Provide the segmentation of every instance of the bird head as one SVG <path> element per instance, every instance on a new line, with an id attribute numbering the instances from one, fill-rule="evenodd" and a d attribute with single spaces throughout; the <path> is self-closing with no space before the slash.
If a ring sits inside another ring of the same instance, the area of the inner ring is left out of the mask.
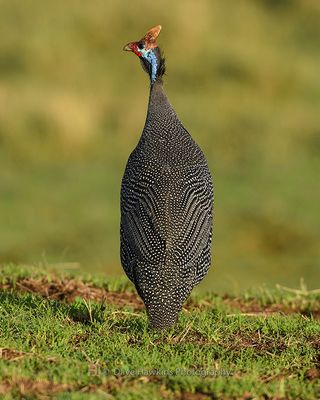
<path id="1" fill-rule="evenodd" d="M 161 30 L 161 25 L 157 25 L 149 30 L 148 31 L 143 38 L 138 41 L 130 42 L 124 46 L 123 50 L 127 51 L 131 51 L 139 57 L 144 70 L 149 74 L 152 85 L 156 80 L 160 80 L 165 71 L 164 59 L 158 46 L 156 42 L 158 36 Z"/>

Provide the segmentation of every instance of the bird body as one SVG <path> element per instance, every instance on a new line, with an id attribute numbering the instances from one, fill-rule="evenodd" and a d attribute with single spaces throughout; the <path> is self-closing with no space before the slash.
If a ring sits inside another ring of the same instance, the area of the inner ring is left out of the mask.
<path id="1" fill-rule="evenodd" d="M 149 72 L 151 83 L 148 111 L 144 129 L 137 146 L 129 157 L 122 182 L 121 193 L 121 261 L 124 269 L 130 280 L 134 283 L 139 294 L 144 301 L 151 324 L 155 328 L 163 329 L 174 324 L 185 300 L 195 285 L 201 281 L 208 271 L 211 261 L 211 248 L 213 193 L 211 175 L 205 158 L 201 150 L 181 123 L 164 92 L 162 81 L 162 75 L 164 71 L 164 61 L 158 48 L 151 47 L 152 55 L 142 59 L 144 68 Z M 157 69 L 148 63 L 155 57 Z M 159 65 L 163 71 L 159 71 Z"/>

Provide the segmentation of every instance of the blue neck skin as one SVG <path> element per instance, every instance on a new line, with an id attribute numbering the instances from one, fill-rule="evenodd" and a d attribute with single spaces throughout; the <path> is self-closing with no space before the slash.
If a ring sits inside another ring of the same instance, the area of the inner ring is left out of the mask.
<path id="1" fill-rule="evenodd" d="M 156 79 L 157 69 L 158 67 L 157 58 L 155 54 L 152 49 L 148 50 L 142 49 L 140 50 L 139 48 L 139 50 L 142 55 L 151 65 L 151 83 L 154 83 Z"/>

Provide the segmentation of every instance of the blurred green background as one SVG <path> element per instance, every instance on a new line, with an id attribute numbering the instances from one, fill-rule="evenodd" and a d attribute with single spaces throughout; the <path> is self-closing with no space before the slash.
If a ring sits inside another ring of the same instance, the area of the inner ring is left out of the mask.
<path id="1" fill-rule="evenodd" d="M 320 200 L 320 0 L 268 0 L 134 1 L 81 1 L 0 0 L 0 263 L 45 263 L 67 270 L 74 262 L 82 270 L 112 275 L 123 274 L 119 260 L 119 199 L 120 185 L 127 158 L 137 142 L 144 125 L 149 89 L 148 80 L 135 56 L 122 52 L 123 45 L 142 36 L 148 28 L 160 23 L 163 28 L 159 40 L 167 58 L 166 92 L 179 117 L 205 152 L 215 180 L 215 221 L 213 251 L 213 267 L 200 288 L 218 291 L 238 292 L 253 285 L 278 283 L 297 287 L 302 276 L 310 289 L 319 286 L 320 278 L 319 208 Z"/>

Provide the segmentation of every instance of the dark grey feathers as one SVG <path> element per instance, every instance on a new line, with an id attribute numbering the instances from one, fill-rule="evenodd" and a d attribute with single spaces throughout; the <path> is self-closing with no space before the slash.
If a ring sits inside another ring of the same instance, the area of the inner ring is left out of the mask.
<path id="1" fill-rule="evenodd" d="M 184 302 L 195 285 L 199 283 L 208 271 L 211 261 L 211 249 L 213 194 L 212 181 L 205 157 L 200 149 L 178 119 L 163 90 L 161 82 L 156 82 L 151 88 L 147 118 L 139 143 L 130 156 L 126 168 L 122 182 L 121 195 L 121 261 L 124 269 L 129 278 L 135 285 L 146 306 L 147 312 L 152 326 L 161 329 L 171 326 L 176 320 Z"/>

